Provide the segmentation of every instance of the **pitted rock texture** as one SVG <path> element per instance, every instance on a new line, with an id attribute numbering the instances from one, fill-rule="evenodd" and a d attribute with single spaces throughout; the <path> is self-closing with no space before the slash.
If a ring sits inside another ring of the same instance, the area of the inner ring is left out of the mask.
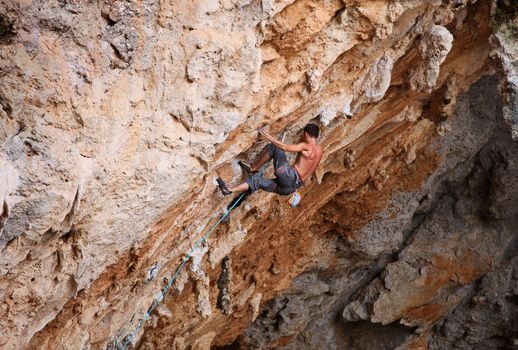
<path id="1" fill-rule="evenodd" d="M 430 349 L 441 349 L 448 348 L 465 349 L 482 348 L 503 349 L 507 348 L 512 349 L 518 347 L 518 338 L 516 332 L 518 325 L 518 305 L 517 301 L 518 291 L 518 258 L 514 258 L 496 270 L 489 273 L 478 283 L 470 288 L 468 296 L 462 302 L 453 312 L 435 326 L 432 339 L 429 344 Z"/>
<path id="2" fill-rule="evenodd" d="M 487 1 L 427 1 L 199 0 L 184 2 L 161 0 L 130 1 L 0 0 L 0 348 L 104 349 L 120 347 L 121 341 L 131 340 L 131 346 L 144 349 L 205 349 L 230 345 L 266 310 L 267 304 L 297 283 L 312 296 L 309 316 L 330 308 L 320 308 L 327 294 L 340 293 L 342 281 L 350 286 L 340 308 L 346 310 L 345 300 L 356 301 L 356 333 L 369 332 L 370 321 L 391 322 L 403 317 L 409 327 L 391 323 L 398 340 L 414 341 L 414 327 L 432 332 L 432 320 L 418 318 L 418 305 L 394 304 L 390 314 L 382 316 L 360 299 L 361 290 L 373 291 L 367 299 L 382 307 L 398 294 L 372 288 L 386 280 L 395 289 L 418 283 L 437 270 L 437 283 L 448 282 L 462 257 L 473 263 L 456 283 L 466 283 L 491 270 L 481 262 L 499 248 L 498 241 L 468 253 L 463 244 L 440 237 L 450 255 L 438 262 L 430 251 L 422 260 L 409 244 L 409 232 L 418 230 L 416 212 L 424 210 L 432 217 L 444 209 L 422 209 L 421 195 L 435 187 L 440 174 L 445 174 L 463 158 L 468 165 L 480 142 L 495 129 L 482 126 L 448 146 L 448 135 L 463 131 L 454 120 L 477 121 L 452 116 L 460 95 L 484 74 L 497 74 L 504 99 L 503 113 L 506 120 L 514 120 L 513 99 L 501 85 L 515 75 L 511 40 L 501 41 L 491 19 L 498 9 Z M 237 159 L 252 160 L 265 143 L 257 141 L 255 129 L 266 124 L 274 135 L 284 133 L 286 142 L 296 142 L 308 120 L 321 124 L 325 157 L 316 174 L 302 189 L 303 202 L 298 209 L 290 209 L 285 198 L 261 192 L 248 197 L 194 254 L 166 295 L 160 292 L 197 239 L 216 222 L 229 203 L 213 186 L 217 175 L 235 183 L 242 177 Z M 460 186 L 458 196 L 467 195 L 488 172 L 495 175 L 486 208 L 471 200 L 472 206 L 454 208 L 460 213 L 472 213 L 476 207 L 501 226 L 492 230 L 506 238 L 505 222 L 514 215 L 512 179 L 504 176 L 506 170 L 488 150 L 472 186 Z M 284 326 L 283 336 L 264 346 L 295 346 L 308 323 L 286 312 L 284 317 L 299 320 Z M 129 338 L 155 299 L 164 299 L 133 339 Z M 415 302 L 449 301 L 446 290 L 441 295 L 418 293 Z M 311 276 L 317 265 L 335 272 L 323 283 Z M 348 341 L 345 333 L 317 327 L 324 335 Z M 447 307 L 453 308 L 462 295 L 454 294 Z M 343 270 L 338 253 L 351 260 Z M 494 93 L 494 82 L 480 83 Z M 424 203 L 441 208 L 431 196 Z M 428 245 L 429 237 L 414 234 Z M 298 282 L 308 275 L 311 283 Z M 467 173 L 458 169 L 458 180 Z M 484 103 L 479 113 L 487 116 Z M 397 252 L 406 258 L 394 259 Z"/>

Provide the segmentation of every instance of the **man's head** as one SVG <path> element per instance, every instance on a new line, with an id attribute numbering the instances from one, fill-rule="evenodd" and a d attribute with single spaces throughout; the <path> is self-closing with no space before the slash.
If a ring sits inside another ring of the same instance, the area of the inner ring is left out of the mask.
<path id="1" fill-rule="evenodd" d="M 304 138 L 306 139 L 310 138 L 315 139 L 317 139 L 319 135 L 319 128 L 316 124 L 310 123 L 308 123 L 304 128 Z"/>

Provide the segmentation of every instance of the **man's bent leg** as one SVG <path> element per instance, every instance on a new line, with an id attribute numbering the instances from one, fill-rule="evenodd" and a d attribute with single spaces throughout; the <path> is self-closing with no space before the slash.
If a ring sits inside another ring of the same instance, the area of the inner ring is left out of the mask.
<path id="1" fill-rule="evenodd" d="M 276 181 L 272 179 L 268 179 L 258 175 L 255 175 L 250 177 L 245 180 L 247 184 L 248 184 L 251 191 L 252 192 L 254 192 L 260 189 L 261 189 L 268 192 L 273 192 L 278 193 L 276 192 L 280 189 Z"/>
<path id="2" fill-rule="evenodd" d="M 282 189 L 278 186 L 277 179 L 268 179 L 258 175 L 255 175 L 247 178 L 245 182 L 233 187 L 228 188 L 222 179 L 218 178 L 217 181 L 222 194 L 227 195 L 237 192 L 244 192 L 250 190 L 250 192 L 254 192 L 260 189 L 269 192 L 281 193 Z"/>
<path id="3" fill-rule="evenodd" d="M 285 152 L 281 149 L 270 143 L 261 151 L 260 156 L 258 160 L 252 164 L 251 171 L 257 172 L 265 163 L 271 159 L 273 159 L 274 167 L 276 171 L 280 166 L 288 165 L 287 158 Z"/>
<path id="4" fill-rule="evenodd" d="M 249 190 L 250 186 L 249 187 L 248 183 L 245 182 L 233 187 L 231 187 L 228 189 L 232 192 L 244 192 Z"/>
<path id="5" fill-rule="evenodd" d="M 284 166 L 289 166 L 285 152 L 281 149 L 272 144 L 268 144 L 270 145 L 267 145 L 268 151 L 272 158 L 273 158 L 274 168 L 276 171 L 280 168 Z"/>
<path id="6" fill-rule="evenodd" d="M 251 170 L 252 172 L 256 172 L 265 164 L 271 159 L 273 155 L 270 155 L 270 151 L 269 151 L 268 147 L 266 147 L 260 152 L 259 157 L 251 166 Z"/>

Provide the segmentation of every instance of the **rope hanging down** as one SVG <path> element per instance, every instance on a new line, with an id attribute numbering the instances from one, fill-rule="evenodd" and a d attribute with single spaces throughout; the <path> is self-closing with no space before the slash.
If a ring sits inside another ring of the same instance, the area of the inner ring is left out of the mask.
<path id="1" fill-rule="evenodd" d="M 204 242 L 208 237 L 219 225 L 242 200 L 246 196 L 246 192 L 243 192 L 225 212 L 221 217 L 211 228 L 211 229 L 196 242 L 191 250 L 182 262 L 174 274 L 170 279 L 167 285 L 163 288 L 158 297 L 156 297 L 152 305 L 149 309 L 144 317 L 136 328 L 129 336 L 123 345 L 122 350 L 126 350 L 136 334 L 140 329 L 156 307 L 162 300 L 168 290 L 178 275 L 192 255 L 202 242 Z M 266 163 L 258 174 L 261 177 L 270 162 Z"/>

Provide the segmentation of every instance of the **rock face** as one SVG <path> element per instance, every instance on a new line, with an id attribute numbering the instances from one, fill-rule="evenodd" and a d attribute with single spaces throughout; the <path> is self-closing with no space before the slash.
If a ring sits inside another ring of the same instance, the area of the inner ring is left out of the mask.
<path id="1" fill-rule="evenodd" d="M 460 100 L 451 121 L 451 130 L 441 139 L 429 146 L 443 156 L 444 162 L 429 176 L 421 191 L 400 193 L 376 219 L 377 225 L 366 225 L 361 236 L 370 238 L 369 243 L 381 245 L 376 248 L 377 255 L 344 241 L 335 227 L 326 233 L 332 243 L 334 254 L 318 262 L 326 265 L 316 267 L 297 277 L 286 292 L 270 301 L 262 315 L 235 341 L 239 348 L 314 349 L 323 346 L 327 349 L 369 349 L 418 348 L 427 344 L 430 349 L 461 348 L 512 348 L 518 340 L 513 332 L 518 321 L 518 307 L 516 300 L 518 281 L 515 275 L 518 240 L 516 233 L 518 210 L 514 202 L 518 195 L 518 146 L 512 139 L 508 128 L 503 121 L 496 79 L 484 76 Z M 394 235 L 396 224 L 401 235 Z M 384 237 L 393 237 L 389 243 Z"/>
<path id="2" fill-rule="evenodd" d="M 129 1 L 0 1 L 0 347 L 7 349 L 39 348 L 116 349 L 126 342 L 141 349 L 277 348 L 298 349 L 327 349 L 516 347 L 516 232 L 518 213 L 518 147 L 516 143 L 516 63 L 515 12 L 506 1 L 384 1 L 298 0 L 264 1 L 202 0 L 179 2 L 161 0 Z M 302 206 L 291 210 L 286 198 L 264 193 L 252 194 L 195 251 L 166 294 L 160 293 L 193 245 L 219 218 L 229 203 L 213 186 L 217 175 L 236 182 L 242 178 L 237 159 L 252 159 L 265 144 L 256 140 L 255 129 L 266 124 L 273 134 L 285 133 L 285 142 L 297 142 L 301 129 L 309 120 L 321 124 L 325 157 L 314 178 L 302 187 Z M 140 330 L 130 338 L 154 300 L 162 300 Z"/>

